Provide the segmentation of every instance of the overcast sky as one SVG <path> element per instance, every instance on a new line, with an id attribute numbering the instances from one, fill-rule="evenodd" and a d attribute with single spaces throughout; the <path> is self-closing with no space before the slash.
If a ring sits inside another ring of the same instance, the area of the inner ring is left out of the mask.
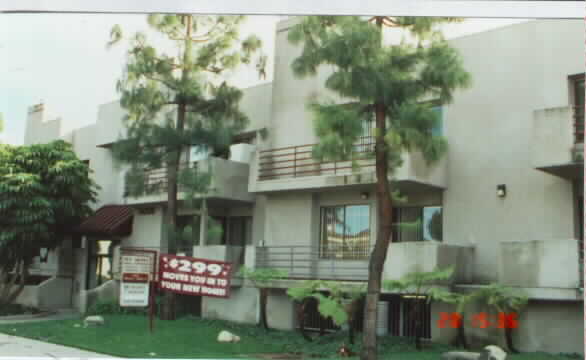
<path id="1" fill-rule="evenodd" d="M 0 111 L 4 116 L 5 128 L 0 137 L 0 142 L 18 145 L 23 142 L 28 107 L 42 101 L 50 118 L 62 117 L 64 132 L 96 121 L 98 106 L 117 99 L 115 84 L 121 75 L 125 60 L 125 46 L 120 46 L 109 50 L 105 48 L 113 24 L 120 24 L 126 33 L 147 30 L 145 15 L 77 14 L 0 14 Z M 242 28 L 243 36 L 255 32 L 263 41 L 263 48 L 270 58 L 266 80 L 259 80 L 254 70 L 237 72 L 232 80 L 235 85 L 245 87 L 272 80 L 272 62 L 276 24 L 282 17 L 276 16 L 250 16 Z M 467 19 L 464 24 L 450 25 L 445 31 L 446 37 L 451 38 L 512 24 L 520 20 L 498 19 Z"/>

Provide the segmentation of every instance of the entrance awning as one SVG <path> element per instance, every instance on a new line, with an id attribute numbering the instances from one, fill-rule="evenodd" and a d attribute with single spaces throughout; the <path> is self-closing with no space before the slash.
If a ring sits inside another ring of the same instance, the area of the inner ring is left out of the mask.
<path id="1" fill-rule="evenodd" d="M 105 205 L 98 209 L 93 215 L 88 218 L 75 229 L 76 233 L 87 235 L 102 236 L 114 236 L 118 237 L 123 236 L 129 236 L 132 232 L 133 210 L 131 207 L 123 205 Z"/>

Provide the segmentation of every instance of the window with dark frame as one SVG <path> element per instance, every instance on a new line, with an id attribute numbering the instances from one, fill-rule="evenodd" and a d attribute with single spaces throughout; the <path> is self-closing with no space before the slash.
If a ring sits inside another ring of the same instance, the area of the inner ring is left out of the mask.
<path id="1" fill-rule="evenodd" d="M 320 257 L 324 258 L 350 260 L 363 260 L 368 258 L 370 245 L 370 205 L 341 205 L 335 206 L 322 207 L 321 212 L 321 230 Z"/>
<path id="2" fill-rule="evenodd" d="M 398 242 L 421 241 L 443 241 L 443 210 L 441 206 L 426 206 L 422 207 L 401 207 L 393 208 L 393 229 L 392 242 Z"/>

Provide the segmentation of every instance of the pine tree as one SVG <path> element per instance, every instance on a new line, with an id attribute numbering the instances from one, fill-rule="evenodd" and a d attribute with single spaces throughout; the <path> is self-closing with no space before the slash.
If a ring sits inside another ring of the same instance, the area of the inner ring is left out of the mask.
<path id="1" fill-rule="evenodd" d="M 187 204 L 193 206 L 196 195 L 206 194 L 209 190 L 211 169 L 206 173 L 182 164 L 184 154 L 193 146 L 205 152 L 226 152 L 233 136 L 244 129 L 249 119 L 238 108 L 242 94 L 240 90 L 228 84 L 226 74 L 244 64 L 256 63 L 257 68 L 263 76 L 266 57 L 260 53 L 261 41 L 254 35 L 242 40 L 238 30 L 245 18 L 241 16 L 200 16 L 184 15 L 150 15 L 146 18 L 151 29 L 176 46 L 178 53 L 171 56 L 149 44 L 145 33 L 137 33 L 130 38 L 130 49 L 124 75 L 118 82 L 117 89 L 121 95 L 120 104 L 128 112 L 125 120 L 127 136 L 116 143 L 113 150 L 116 158 L 122 162 L 132 164 L 126 180 L 131 184 L 131 196 L 144 191 L 144 169 L 166 167 L 167 197 L 165 223 L 167 247 L 160 250 L 175 254 L 177 239 L 184 235 L 179 231 L 177 222 L 178 200 L 178 189 L 185 190 Z M 163 304 L 162 319 L 175 319 L 173 293 L 166 293 Z M 117 25 L 112 29 L 110 46 L 120 41 L 123 37 L 121 27 Z"/>
<path id="2" fill-rule="evenodd" d="M 448 147 L 445 138 L 431 133 L 437 119 L 428 100 L 432 99 L 444 104 L 451 102 L 455 89 L 467 86 L 470 80 L 469 74 L 464 71 L 462 61 L 457 52 L 448 45 L 437 28 L 439 24 L 458 20 L 450 18 L 432 18 L 376 16 L 368 20 L 357 16 L 318 16 L 306 18 L 292 28 L 288 36 L 290 43 L 303 45 L 302 54 L 292 62 L 292 69 L 297 77 L 315 76 L 321 64 L 333 67 L 333 72 L 326 80 L 325 87 L 348 102 L 345 106 L 337 106 L 333 100 L 314 98 L 309 105 L 314 115 L 316 133 L 320 141 L 313 154 L 316 159 L 329 161 L 358 160 L 354 145 L 361 133 L 363 121 L 375 119 L 375 144 L 373 153 L 376 165 L 377 231 L 375 246 L 370 258 L 366 302 L 362 359 L 376 359 L 376 335 L 377 305 L 381 287 L 382 273 L 392 232 L 392 216 L 393 194 L 389 178 L 401 164 L 401 156 L 404 151 L 419 150 L 430 164 L 438 160 Z M 383 30 L 386 26 L 404 31 L 405 36 L 400 43 L 387 46 L 383 44 Z"/>

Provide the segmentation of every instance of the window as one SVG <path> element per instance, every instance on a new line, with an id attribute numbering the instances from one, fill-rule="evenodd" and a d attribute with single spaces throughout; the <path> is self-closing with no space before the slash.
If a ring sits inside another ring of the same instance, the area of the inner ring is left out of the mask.
<path id="1" fill-rule="evenodd" d="M 422 241 L 430 241 L 428 240 L 442 241 L 443 237 L 442 216 L 442 206 L 428 206 L 426 207 L 406 207 L 393 209 L 393 242 Z"/>
<path id="2" fill-rule="evenodd" d="M 230 217 L 228 227 L 229 228 L 228 239 L 228 244 L 235 246 L 241 246 L 252 245 L 252 217 Z"/>
<path id="3" fill-rule="evenodd" d="M 370 237 L 370 209 L 369 205 L 346 205 L 342 206 L 323 207 L 321 210 L 321 233 L 320 256 L 324 258 L 349 259 L 367 259 L 369 255 Z"/>
<path id="4" fill-rule="evenodd" d="M 207 228 L 212 232 L 208 237 L 206 244 L 209 245 L 226 245 L 241 246 L 252 245 L 252 217 L 247 216 L 239 217 L 231 217 L 213 216 L 211 223 Z"/>
<path id="5" fill-rule="evenodd" d="M 432 135 L 437 136 L 439 136 L 443 135 L 443 106 L 439 105 L 437 105 L 432 107 L 432 111 L 437 114 L 437 121 L 435 125 L 432 129 Z"/>
<path id="6" fill-rule="evenodd" d="M 191 232 L 192 230 L 191 238 L 183 237 L 181 239 L 176 245 L 177 250 L 184 253 L 188 256 L 191 256 L 193 253 L 193 246 L 199 245 L 200 227 L 200 217 L 195 215 L 190 215 L 188 216 L 179 216 L 177 219 L 177 227 L 183 231 L 187 226 L 191 226 Z"/>

